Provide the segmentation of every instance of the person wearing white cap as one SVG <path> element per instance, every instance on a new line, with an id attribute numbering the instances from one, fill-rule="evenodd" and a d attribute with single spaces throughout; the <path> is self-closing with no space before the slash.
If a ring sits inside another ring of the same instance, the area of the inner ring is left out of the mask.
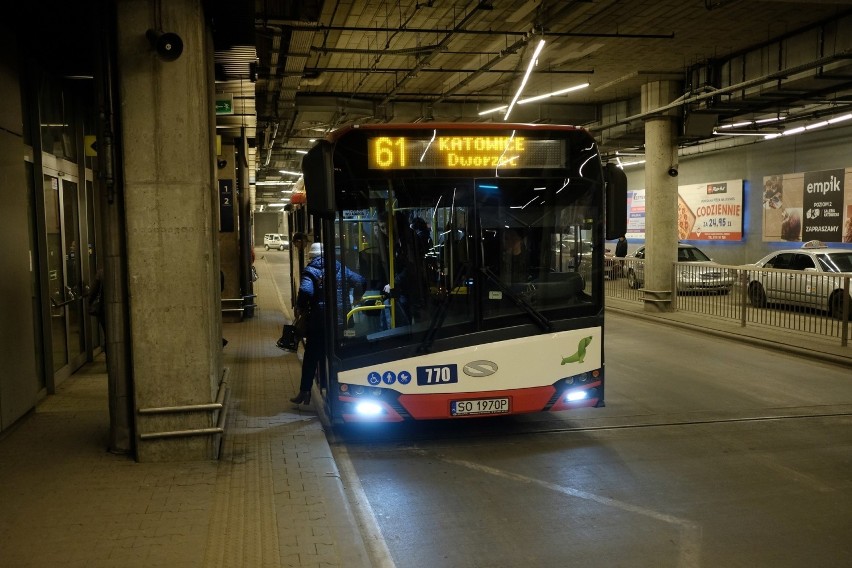
<path id="1" fill-rule="evenodd" d="M 297 405 L 310 403 L 313 380 L 318 366 L 321 374 L 321 384 L 326 383 L 325 366 L 319 364 L 324 356 L 325 334 L 325 277 L 326 263 L 323 257 L 323 244 L 315 241 L 309 249 L 309 261 L 302 272 L 296 304 L 297 312 L 308 313 L 308 320 L 299 393 L 289 400 Z M 345 267 L 339 262 L 335 260 L 337 291 L 338 323 L 342 323 L 342 319 L 349 310 L 349 289 L 358 289 L 356 294 L 359 298 L 366 286 L 366 278 Z"/>

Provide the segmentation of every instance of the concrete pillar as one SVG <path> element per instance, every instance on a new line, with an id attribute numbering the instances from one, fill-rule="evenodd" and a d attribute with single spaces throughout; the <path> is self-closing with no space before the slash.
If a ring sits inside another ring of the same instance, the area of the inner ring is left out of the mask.
<path id="1" fill-rule="evenodd" d="M 195 431 L 216 426 L 213 411 L 146 412 L 155 408 L 192 406 L 214 402 L 222 375 L 219 261 L 217 251 L 215 160 L 215 119 L 213 101 L 212 43 L 205 25 L 201 3 L 196 0 L 125 0 L 116 3 L 123 188 L 126 212 L 128 291 L 135 407 L 137 459 L 142 462 L 213 459 L 218 438 L 210 435 L 147 437 L 153 434 Z M 179 34 L 184 50 L 175 61 L 165 61 L 153 50 L 145 33 L 150 29 Z"/>
<path id="2" fill-rule="evenodd" d="M 674 307 L 676 292 L 672 290 L 673 264 L 677 258 L 677 178 L 669 174 L 670 169 L 677 166 L 677 143 L 676 139 L 677 109 L 666 114 L 647 119 L 645 125 L 645 136 L 646 246 L 643 299 L 645 311 L 671 311 Z M 676 82 L 662 81 L 643 85 L 641 93 L 641 109 L 643 113 L 671 103 L 681 92 Z"/>

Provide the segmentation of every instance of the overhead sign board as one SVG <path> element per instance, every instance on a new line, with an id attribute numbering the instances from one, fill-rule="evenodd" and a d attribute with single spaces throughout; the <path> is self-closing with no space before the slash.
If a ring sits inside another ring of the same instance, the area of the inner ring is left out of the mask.
<path id="1" fill-rule="evenodd" d="M 380 170 L 416 169 L 471 169 L 502 168 L 508 169 L 529 167 L 538 168 L 565 168 L 566 155 L 565 141 L 560 139 L 531 139 L 520 136 L 434 136 L 430 138 L 414 138 L 403 136 L 380 136 L 368 138 L 367 153 L 368 168 Z"/>

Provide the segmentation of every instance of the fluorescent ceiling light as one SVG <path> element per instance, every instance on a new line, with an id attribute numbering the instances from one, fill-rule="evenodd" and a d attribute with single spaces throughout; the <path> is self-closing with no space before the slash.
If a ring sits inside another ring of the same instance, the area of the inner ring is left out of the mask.
<path id="1" fill-rule="evenodd" d="M 787 130 L 782 133 L 768 135 L 764 138 L 768 140 L 782 136 L 788 136 L 802 133 L 802 132 L 814 130 L 826 126 L 837 124 L 837 123 L 852 119 L 852 113 L 844 115 L 838 116 L 818 122 L 808 124 Z"/>
<path id="2" fill-rule="evenodd" d="M 517 102 L 518 105 L 525 104 L 536 101 L 559 95 L 565 94 L 573 91 L 582 89 L 589 86 L 588 82 L 582 84 L 545 94 L 524 99 Z"/>
<path id="3" fill-rule="evenodd" d="M 279 170 L 279 172 L 283 174 L 288 175 L 302 176 L 302 173 L 300 172 L 296 172 L 283 170 Z"/>
<path id="4" fill-rule="evenodd" d="M 256 181 L 255 184 L 257 186 L 274 186 L 289 185 L 293 185 L 294 182 L 289 181 L 275 180 L 268 180 L 264 181 Z"/>
<path id="5" fill-rule="evenodd" d="M 766 131 L 760 132 L 762 131 L 741 131 L 719 132 L 714 129 L 713 134 L 719 136 L 765 136 L 768 134 Z"/>
<path id="6" fill-rule="evenodd" d="M 739 128 L 739 127 L 748 126 L 752 124 L 752 121 L 747 121 L 743 122 L 735 123 L 723 125 L 719 125 L 718 129 Z"/>
<path id="7" fill-rule="evenodd" d="M 503 105 L 497 107 L 479 112 L 478 115 L 481 116 L 489 114 L 500 111 L 506 109 L 508 105 Z"/>
<path id="8" fill-rule="evenodd" d="M 288 204 L 284 203 L 272 203 L 268 204 L 268 207 L 284 207 Z"/>
<path id="9" fill-rule="evenodd" d="M 784 117 L 773 117 L 771 118 L 761 119 L 750 121 L 745 121 L 736 123 L 721 125 L 715 128 L 717 130 L 740 128 L 754 125 L 763 124 L 784 120 Z"/>
<path id="10" fill-rule="evenodd" d="M 520 85 L 511 102 L 504 116 L 504 121 L 506 121 L 512 109 L 516 103 L 528 80 L 530 74 L 537 61 L 538 57 L 542 50 L 545 44 L 545 40 L 541 39 L 534 53 L 529 62 L 527 70 Z"/>
<path id="11" fill-rule="evenodd" d="M 516 104 L 521 105 L 568 93 L 573 91 L 582 89 L 589 86 L 589 82 L 585 83 L 549 93 L 528 98 L 520 100 L 518 100 Z M 507 109 L 509 105 L 502 105 L 497 107 L 485 110 L 478 113 L 479 116 L 482 116 Z"/>
<path id="12" fill-rule="evenodd" d="M 296 150 L 296 153 L 302 154 L 306 154 L 309 153 L 305 150 Z"/>
<path id="13" fill-rule="evenodd" d="M 646 162 L 646 160 L 637 160 L 639 161 L 627 162 L 623 162 L 619 164 L 621 168 L 642 164 Z"/>

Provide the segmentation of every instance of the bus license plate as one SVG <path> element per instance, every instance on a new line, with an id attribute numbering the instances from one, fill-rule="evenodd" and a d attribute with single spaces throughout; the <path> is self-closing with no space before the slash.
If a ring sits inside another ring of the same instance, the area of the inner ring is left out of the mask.
<path id="1" fill-rule="evenodd" d="M 459 400 L 451 401 L 450 411 L 452 416 L 472 415 L 481 414 L 500 414 L 509 412 L 509 397 L 502 398 Z"/>

